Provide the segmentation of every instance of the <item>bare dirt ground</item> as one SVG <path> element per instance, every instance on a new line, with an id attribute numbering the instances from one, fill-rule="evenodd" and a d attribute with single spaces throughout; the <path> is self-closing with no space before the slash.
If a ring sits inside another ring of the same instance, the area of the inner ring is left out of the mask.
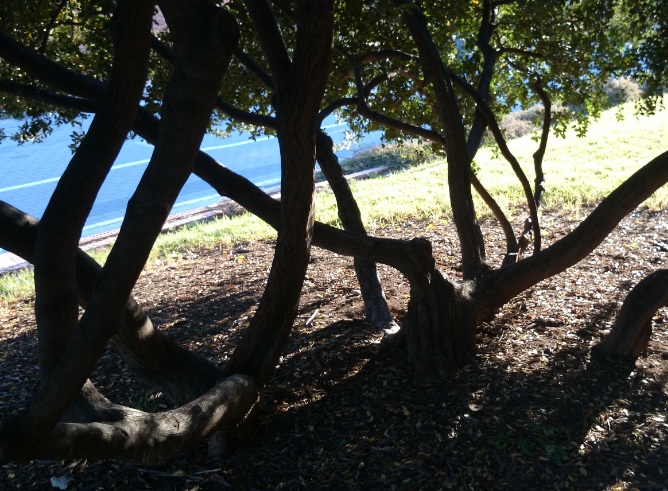
<path id="1" fill-rule="evenodd" d="M 53 489 L 59 484 L 73 490 L 358 489 L 362 490 L 501 489 L 668 489 L 668 386 L 668 311 L 658 312 L 648 353 L 634 363 L 591 359 L 590 350 L 610 327 L 625 295 L 646 274 L 665 265 L 668 254 L 668 210 L 656 213 L 640 211 L 627 218 L 599 248 L 577 266 L 536 286 L 508 304 L 495 320 L 479 327 L 477 364 L 431 388 L 416 387 L 402 350 L 381 345 L 381 335 L 363 320 L 363 308 L 350 259 L 314 249 L 296 325 L 267 394 L 266 404 L 248 440 L 229 457 L 211 459 L 203 444 L 161 469 L 116 462 L 61 461 L 3 465 L 0 471 L 1 489 Z M 271 262 L 272 242 L 249 242 L 215 250 L 189 251 L 156 262 L 142 277 L 134 295 L 150 312 L 154 323 L 184 344 L 223 365 L 256 308 Z M 0 406 L 3 416 L 19 408 L 37 381 L 37 362 L 32 299 L 0 306 Z M 100 362 L 92 379 L 111 400 L 150 411 L 168 407 L 162 395 L 133 382 L 114 353 L 109 352 Z M 424 236 L 432 239 L 439 268 L 449 275 L 456 275 L 457 251 L 452 225 L 443 219 L 419 220 L 373 234 L 406 238 Z M 390 306 L 400 322 L 407 303 L 408 284 L 390 269 L 381 267 Z M 549 244 L 573 228 L 580 218 L 551 215 L 544 216 L 545 242 Z M 484 223 L 491 258 L 500 257 L 501 236 L 493 224 Z"/>

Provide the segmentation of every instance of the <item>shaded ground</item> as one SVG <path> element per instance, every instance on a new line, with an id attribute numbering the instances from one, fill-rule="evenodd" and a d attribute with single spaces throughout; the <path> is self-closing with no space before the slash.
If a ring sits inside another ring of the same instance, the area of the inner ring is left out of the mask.
<path id="1" fill-rule="evenodd" d="M 231 457 L 209 459 L 204 444 L 163 468 L 147 468 L 116 462 L 37 462 L 26 465 L 7 464 L 0 469 L 0 489 L 54 489 L 51 478 L 68 478 L 70 489 L 162 490 L 273 489 L 472 489 L 668 489 L 668 387 L 668 313 L 665 308 L 655 317 L 655 330 L 648 353 L 634 365 L 590 359 L 590 349 L 609 328 L 624 296 L 643 276 L 667 263 L 668 211 L 657 213 L 639 212 L 626 219 L 613 235 L 578 267 L 542 283 L 507 305 L 496 319 L 480 328 L 478 364 L 430 389 L 415 388 L 402 351 L 380 345 L 381 336 L 362 320 L 362 306 L 350 259 L 314 250 L 298 319 L 281 364 L 268 390 L 266 407 L 248 440 Z M 155 323 L 186 345 L 223 364 L 254 311 L 271 261 L 271 243 L 244 243 L 220 250 L 187 252 L 158 262 L 142 277 L 135 296 L 150 312 Z M 16 408 L 30 392 L 37 378 L 36 342 L 31 300 L 0 306 L 0 406 L 3 416 Z M 132 382 L 112 352 L 99 363 L 94 379 L 101 391 L 113 400 L 151 411 L 166 407 L 162 396 Z M 436 219 L 407 223 L 385 234 L 396 237 L 430 236 L 440 268 L 449 275 L 456 267 L 455 239 L 451 225 Z M 400 320 L 407 302 L 407 284 L 389 269 L 381 268 L 392 310 Z M 546 244 L 570 230 L 578 218 L 545 217 Z M 502 244 L 497 229 L 485 224 L 492 258 Z"/>

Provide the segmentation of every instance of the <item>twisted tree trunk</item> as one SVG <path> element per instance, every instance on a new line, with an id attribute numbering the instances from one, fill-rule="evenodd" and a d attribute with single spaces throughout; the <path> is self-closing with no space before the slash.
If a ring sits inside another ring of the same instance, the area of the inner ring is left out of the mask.
<path id="1" fill-rule="evenodd" d="M 626 297 L 619 314 L 610 332 L 594 349 L 599 353 L 627 359 L 636 359 L 646 351 L 652 332 L 652 319 L 658 309 L 668 305 L 668 270 L 664 269 L 656 271 L 639 282 Z"/>
<path id="2" fill-rule="evenodd" d="M 83 209 L 77 209 L 66 192 L 56 192 L 44 230 L 38 233 L 36 251 L 40 274 L 49 273 L 37 281 L 38 298 L 42 297 L 42 306 L 38 311 L 38 326 L 43 325 L 42 350 L 43 384 L 25 410 L 4 423 L 0 435 L 0 455 L 2 459 L 25 459 L 36 455 L 89 454 L 97 441 L 99 451 L 107 447 L 111 456 L 143 461 L 152 461 L 179 440 L 193 442 L 224 424 L 236 424 L 256 404 L 260 392 L 257 384 L 247 377 L 239 377 L 215 386 L 209 393 L 176 411 L 144 417 L 132 411 L 109 411 L 109 402 L 97 393 L 87 378 L 109 339 L 118 329 L 131 290 L 178 193 L 191 171 L 200 141 L 207 127 L 214 101 L 238 38 L 236 23 L 228 13 L 206 3 L 165 0 L 161 5 L 178 47 L 174 74 L 166 94 L 161 128 L 155 152 L 132 200 L 118 239 L 104 267 L 97 277 L 88 307 L 76 328 L 76 265 L 78 235 L 97 185 L 110 166 L 132 122 L 137 104 L 125 105 L 123 68 L 135 69 L 132 59 L 136 51 L 148 51 L 153 4 L 144 2 L 122 2 L 117 9 L 121 29 L 118 74 L 112 77 L 110 110 L 100 113 L 102 124 L 89 133 L 90 139 L 107 143 L 100 168 L 91 172 L 79 163 L 92 155 L 90 145 L 82 145 L 62 183 L 62 189 L 69 192 L 82 186 L 91 185 L 84 195 Z M 47 239 L 55 237 L 58 212 L 67 212 L 63 220 L 75 219 L 58 243 L 65 263 L 61 266 L 46 258 Z M 66 281 L 63 307 L 53 304 L 62 296 L 53 285 L 60 279 Z M 180 423 L 187 414 L 199 414 L 196 425 L 188 426 Z M 99 424 L 120 428 L 112 439 L 100 428 Z M 151 437 L 163 433 L 164 437 L 158 446 L 151 444 Z M 232 410 L 219 411 L 228 406 L 226 401 L 239 404 Z M 177 421 L 177 431 L 168 428 L 171 421 Z M 129 77 L 128 84 L 136 83 L 138 77 Z M 105 125 L 116 129 L 105 134 Z M 59 440 L 48 438 L 55 432 Z M 71 422 L 84 424 L 72 428 Z M 120 97 L 115 100 L 117 87 Z M 122 57 L 129 53 L 129 61 Z"/>

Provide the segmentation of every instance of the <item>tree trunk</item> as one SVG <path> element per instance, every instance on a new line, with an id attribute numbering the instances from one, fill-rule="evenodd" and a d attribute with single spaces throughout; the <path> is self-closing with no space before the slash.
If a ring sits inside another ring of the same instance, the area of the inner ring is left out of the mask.
<path id="1" fill-rule="evenodd" d="M 61 359 L 78 322 L 78 307 L 76 285 L 76 253 L 82 229 L 102 184 L 125 140 L 136 114 L 148 70 L 148 57 L 150 50 L 150 30 L 153 7 L 151 2 L 120 2 L 111 23 L 114 34 L 114 63 L 107 92 L 87 134 L 61 177 L 45 211 L 38 231 L 35 249 L 35 283 L 36 297 L 35 306 L 40 354 L 40 368 L 43 382 L 47 383 Z"/>
<path id="2" fill-rule="evenodd" d="M 261 386 L 251 377 L 235 375 L 221 381 L 200 397 L 185 405 L 176 409 L 159 413 L 148 413 L 117 405 L 98 399 L 87 415 L 80 410 L 70 418 L 65 417 L 31 449 L 3 446 L 0 456 L 0 463 L 9 460 L 24 460 L 36 458 L 61 459 L 113 459 L 126 460 L 145 465 L 163 465 L 180 453 L 192 447 L 216 431 L 235 426 L 261 402 Z M 11 437 L 12 429 L 3 433 L 3 438 Z"/>
<path id="3" fill-rule="evenodd" d="M 469 300 L 466 283 L 458 285 L 446 280 L 435 266 L 430 244 L 426 239 L 412 241 L 418 257 L 422 256 L 421 267 L 415 268 L 409 277 L 411 287 L 406 322 L 403 329 L 407 347 L 409 360 L 415 367 L 415 380 L 421 384 L 430 384 L 448 376 L 456 370 L 474 361 L 475 347 L 474 325 L 469 310 Z"/>
<path id="4" fill-rule="evenodd" d="M 632 290 L 626 298 L 611 331 L 594 349 L 599 353 L 627 359 L 636 359 L 646 351 L 652 332 L 652 318 L 658 309 L 668 305 L 668 270 L 664 269 L 656 271 L 639 282 Z"/>
<path id="5" fill-rule="evenodd" d="M 320 129 L 316 137 L 316 158 L 336 198 L 338 210 L 338 215 L 344 229 L 362 235 L 366 235 L 366 231 L 362 221 L 360 211 L 340 165 L 337 157 L 333 150 L 333 140 Z M 358 258 L 354 258 L 354 265 L 365 307 L 366 318 L 373 325 L 388 332 L 396 332 L 399 327 L 394 321 L 388 307 L 377 271 L 376 263 Z"/>
<path id="6" fill-rule="evenodd" d="M 292 62 L 290 62 L 271 8 L 265 0 L 248 0 L 247 4 L 251 17 L 260 30 L 261 39 L 276 81 L 277 106 L 277 132 L 281 156 L 281 191 L 280 222 L 274 258 L 266 287 L 258 309 L 240 343 L 235 350 L 227 367 L 228 373 L 248 373 L 266 382 L 274 372 L 295 319 L 304 278 L 307 269 L 313 230 L 313 204 L 315 161 L 315 140 L 318 110 L 323 96 L 329 68 L 333 30 L 333 2 L 326 1 L 311 3 L 304 1 L 298 2 L 297 41 Z"/>
<path id="7" fill-rule="evenodd" d="M 206 359 L 184 349 L 154 327 L 149 317 L 139 304 L 130 296 L 124 310 L 123 323 L 118 332 L 112 339 L 112 346 L 121 356 L 134 376 L 149 386 L 161 391 L 175 404 L 180 405 L 199 397 L 213 386 L 224 375 L 215 365 Z M 5 203 L 0 201 L 0 247 L 21 257 L 30 263 L 34 262 L 34 246 L 36 239 L 38 220 Z M 83 251 L 79 250 L 77 261 L 77 282 L 80 305 L 85 308 L 89 303 L 95 280 L 101 269 L 99 265 Z"/>
<path id="8" fill-rule="evenodd" d="M 183 2 L 166 0 L 160 5 L 175 38 L 176 52 L 175 70 L 166 93 L 161 129 L 153 156 L 131 202 L 117 241 L 95 285 L 89 307 L 84 313 L 77 329 L 55 368 L 26 409 L 2 426 L 2 456 L 27 457 L 51 430 L 84 385 L 89 374 L 111 336 L 116 332 L 132 288 L 179 191 L 190 173 L 222 79 L 238 39 L 238 28 L 230 14 L 207 3 Z M 148 4 L 145 32 L 149 36 L 153 4 Z M 77 445 L 76 438 L 68 444 Z M 76 289 L 72 294 L 76 303 Z"/>
<path id="9" fill-rule="evenodd" d="M 475 286 L 470 293 L 470 301 L 466 301 L 474 326 L 493 315 L 495 311 L 515 296 L 539 282 L 575 264 L 592 251 L 628 213 L 668 180 L 668 152 L 656 158 L 632 176 L 608 197 L 572 232 L 549 247 L 516 263 L 508 264 L 477 279 Z M 405 274 L 411 270 L 405 265 L 410 262 L 409 241 L 390 241 L 361 236 L 340 230 L 315 222 L 313 244 L 340 254 L 353 256 L 387 264 L 400 270 Z M 199 152 L 195 172 L 221 194 L 234 200 L 276 228 L 280 227 L 280 204 L 267 195 L 247 180 L 222 166 L 206 154 Z M 149 141 L 155 141 L 158 122 L 144 111 L 140 112 L 133 129 Z M 90 93 L 93 82 L 84 78 L 67 83 L 68 90 L 85 94 Z M 1 35 L 0 49 L 19 49 L 7 46 Z M 28 58 L 30 62 L 39 65 L 39 57 L 35 60 Z M 99 99 L 99 83 L 94 98 Z M 62 81 L 64 77 L 60 77 L 53 83 Z"/>
<path id="10" fill-rule="evenodd" d="M 489 270 L 485 260 L 485 251 L 484 242 L 475 211 L 471 190 L 471 171 L 469 154 L 462 117 L 459 110 L 450 75 L 446 69 L 429 31 L 427 20 L 417 6 L 407 0 L 395 0 L 403 10 L 403 17 L 418 50 L 421 64 L 425 74 L 425 78 L 433 88 L 440 121 L 447 148 L 448 178 L 448 185 L 453 216 L 459 239 L 462 257 L 462 271 L 464 279 L 472 280 Z"/>

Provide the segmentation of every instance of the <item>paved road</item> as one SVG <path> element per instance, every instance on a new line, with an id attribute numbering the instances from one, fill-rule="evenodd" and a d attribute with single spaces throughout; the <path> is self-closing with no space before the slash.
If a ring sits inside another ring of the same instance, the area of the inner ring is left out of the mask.
<path id="1" fill-rule="evenodd" d="M 55 129 L 44 143 L 19 146 L 7 140 L 0 144 L 0 199 L 38 218 L 42 215 L 61 174 L 71 158 L 71 152 L 68 146 L 72 129 L 68 126 Z M 132 194 L 151 156 L 152 146 L 139 139 L 127 141 L 100 192 L 83 232 L 84 237 L 94 235 L 119 228 L 128 200 Z M 236 135 L 224 140 L 208 134 L 202 144 L 201 149 L 231 169 L 249 179 L 257 185 L 266 188 L 276 186 L 280 181 L 280 164 L 277 139 L 270 137 L 261 137 L 255 141 L 249 140 L 247 135 Z M 220 196 L 198 177 L 192 176 L 185 185 L 172 211 L 178 213 L 220 202 Z M 324 127 L 336 143 L 343 141 L 346 127 L 331 120 Z M 369 135 L 360 146 L 367 147 L 380 142 L 380 133 L 376 132 Z M 0 123 L 8 135 L 18 122 L 5 120 Z M 356 149 L 338 153 L 343 158 L 350 156 Z"/>

